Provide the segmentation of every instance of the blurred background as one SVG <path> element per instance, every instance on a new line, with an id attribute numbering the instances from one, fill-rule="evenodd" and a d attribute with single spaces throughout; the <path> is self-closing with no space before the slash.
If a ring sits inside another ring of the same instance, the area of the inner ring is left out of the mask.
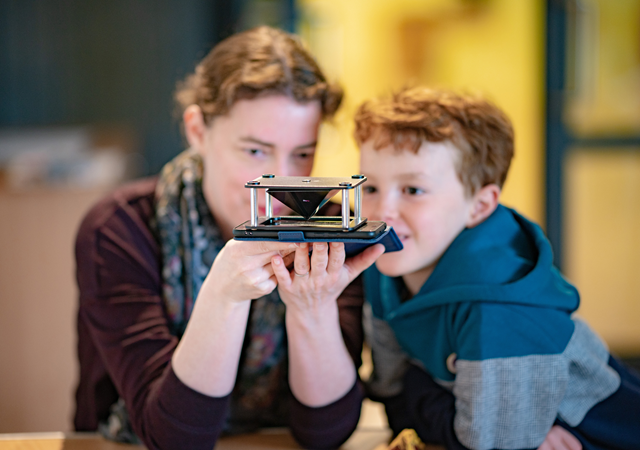
<path id="1" fill-rule="evenodd" d="M 177 82 L 185 77 L 216 42 L 232 33 L 265 23 L 299 33 L 331 79 L 341 82 L 347 94 L 336 120 L 322 129 L 315 176 L 348 175 L 358 172 L 358 154 L 352 138 L 352 116 L 360 102 L 407 84 L 425 84 L 483 94 L 503 108 L 512 119 L 516 130 L 516 155 L 504 192 L 503 202 L 543 225 L 552 242 L 557 264 L 582 293 L 581 313 L 617 354 L 636 364 L 640 355 L 640 37 L 640 0 L 269 0 L 0 0 L 0 432 L 70 431 L 76 375 L 75 346 L 76 289 L 74 279 L 73 240 L 79 221 L 90 205 L 109 190 L 128 179 L 154 174 L 184 147 L 171 96 Z"/>

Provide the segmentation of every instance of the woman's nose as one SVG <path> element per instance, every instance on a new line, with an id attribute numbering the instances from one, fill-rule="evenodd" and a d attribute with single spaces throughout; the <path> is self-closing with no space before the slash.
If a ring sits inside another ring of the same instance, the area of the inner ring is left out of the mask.
<path id="1" fill-rule="evenodd" d="M 302 160 L 298 157 L 288 154 L 274 159 L 273 166 L 274 174 L 281 176 L 301 176 L 305 177 L 310 175 L 313 164 L 313 159 Z"/>
<path id="2" fill-rule="evenodd" d="M 287 161 L 281 158 L 275 158 L 268 166 L 269 173 L 274 174 L 278 176 L 291 176 L 296 175 L 292 171 Z"/>

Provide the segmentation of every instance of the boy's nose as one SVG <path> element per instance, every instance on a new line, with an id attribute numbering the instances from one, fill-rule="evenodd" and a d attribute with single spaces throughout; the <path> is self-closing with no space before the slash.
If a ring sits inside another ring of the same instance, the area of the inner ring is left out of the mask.
<path id="1" fill-rule="evenodd" d="M 394 220 L 398 218 L 398 211 L 397 204 L 394 199 L 390 196 L 385 196 L 378 201 L 375 210 L 375 215 L 377 220 L 386 221 Z"/>

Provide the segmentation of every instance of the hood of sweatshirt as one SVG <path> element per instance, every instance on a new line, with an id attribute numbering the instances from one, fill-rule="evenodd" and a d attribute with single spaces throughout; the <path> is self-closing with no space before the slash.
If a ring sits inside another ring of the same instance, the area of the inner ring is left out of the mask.
<path id="1" fill-rule="evenodd" d="M 550 244 L 540 227 L 509 208 L 499 205 L 492 215 L 476 227 L 463 230 L 450 245 L 436 265 L 433 272 L 417 294 L 409 301 L 402 303 L 398 294 L 398 280 L 381 275 L 374 267 L 365 272 L 365 284 L 378 289 L 367 289 L 375 314 L 386 319 L 416 314 L 423 309 L 457 302 L 500 302 L 558 309 L 570 312 L 575 311 L 579 304 L 579 295 L 576 289 L 565 280 L 553 264 L 553 256 Z"/>

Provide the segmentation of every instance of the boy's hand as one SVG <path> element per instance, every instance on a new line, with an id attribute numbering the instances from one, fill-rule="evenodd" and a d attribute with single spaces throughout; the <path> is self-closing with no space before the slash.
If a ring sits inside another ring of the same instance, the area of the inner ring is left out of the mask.
<path id="1" fill-rule="evenodd" d="M 578 439 L 565 429 L 557 425 L 554 425 L 547 435 L 542 445 L 537 450 L 582 450 L 582 446 Z"/>

